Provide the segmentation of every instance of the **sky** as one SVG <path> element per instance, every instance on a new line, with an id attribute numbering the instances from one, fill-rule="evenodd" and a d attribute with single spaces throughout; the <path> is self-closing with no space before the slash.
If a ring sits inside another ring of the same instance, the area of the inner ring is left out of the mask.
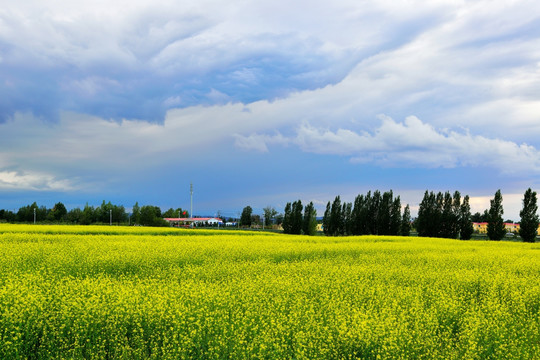
<path id="1" fill-rule="evenodd" d="M 340 194 L 342 201 L 351 201 L 370 190 L 393 191 L 415 214 L 425 191 L 457 191 L 470 197 L 473 212 L 486 210 L 497 189 L 502 190 L 505 218 L 517 220 L 526 188 L 540 191 L 540 3 L 535 0 L 470 0 L 396 1 L 385 0 L 281 1 L 224 0 L 170 1 L 131 0 L 82 2 L 62 0 L 0 0 L 0 208 L 14 210 L 34 202 L 51 208 L 58 201 L 70 208 L 101 204 L 103 200 L 130 208 L 135 204 L 190 209 L 190 186 L 193 182 L 193 214 L 236 216 L 249 204 L 257 214 L 267 205 L 282 211 L 288 201 L 313 202 L 321 216 L 327 203 Z"/>

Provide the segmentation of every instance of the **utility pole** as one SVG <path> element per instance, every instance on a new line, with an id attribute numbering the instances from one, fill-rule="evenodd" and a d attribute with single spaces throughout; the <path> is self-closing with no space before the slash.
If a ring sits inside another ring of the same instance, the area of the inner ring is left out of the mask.
<path id="1" fill-rule="evenodd" d="M 190 192 L 191 202 L 190 213 L 192 220 L 194 216 L 193 213 L 193 185 L 194 184 L 190 183 Z"/>
<path id="2" fill-rule="evenodd" d="M 36 210 L 35 206 L 33 210 L 34 220 L 34 224 L 36 224 Z"/>
<path id="3" fill-rule="evenodd" d="M 112 226 L 112 209 L 110 209 L 110 226 Z"/>

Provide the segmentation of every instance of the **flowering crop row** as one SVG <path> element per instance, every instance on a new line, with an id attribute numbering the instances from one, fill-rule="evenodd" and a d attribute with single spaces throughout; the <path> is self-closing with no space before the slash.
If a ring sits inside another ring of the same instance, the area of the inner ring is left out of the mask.
<path id="1" fill-rule="evenodd" d="M 102 235 L 117 235 L 121 234 L 144 235 L 177 235 L 181 236 L 190 234 L 193 235 L 211 235 L 217 233 L 213 230 L 181 228 L 165 227 L 118 226 L 98 225 L 40 225 L 22 225 L 4 224 L 0 223 L 0 233 L 13 232 L 20 233 L 43 234 L 64 234 L 87 235 L 97 234 Z M 227 234 L 245 235 L 250 236 L 258 232 L 231 229 L 227 229 Z M 258 234 L 271 236 L 276 234 L 266 232 Z"/>
<path id="2" fill-rule="evenodd" d="M 88 228 L 0 225 L 0 358 L 5 359 L 187 359 L 258 358 L 335 359 L 367 358 L 484 359 L 488 358 L 529 359 L 540 357 L 540 244 L 478 242 L 423 238 L 379 237 L 372 236 L 339 238 L 270 235 L 242 232 L 211 232 L 203 236 L 191 231 L 160 234 L 153 229 L 116 228 L 114 234 L 108 230 L 88 232 Z"/>

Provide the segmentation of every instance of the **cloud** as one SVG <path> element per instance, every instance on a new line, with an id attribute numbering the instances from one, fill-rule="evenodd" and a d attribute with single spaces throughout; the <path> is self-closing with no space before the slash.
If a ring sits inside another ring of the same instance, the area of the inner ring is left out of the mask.
<path id="1" fill-rule="evenodd" d="M 296 92 L 318 89 L 340 82 L 357 69 L 348 84 L 353 87 L 345 98 L 352 105 L 356 104 L 373 113 L 394 113 L 382 107 L 398 108 L 416 104 L 425 98 L 446 99 L 448 93 L 478 93 L 475 85 L 461 83 L 459 74 L 476 74 L 481 69 L 492 69 L 492 59 L 500 57 L 501 49 L 508 48 L 504 58 L 520 62 L 530 58 L 535 39 L 523 39 L 520 46 L 508 41 L 482 56 L 463 46 L 474 36 L 481 41 L 494 38 L 491 31 L 474 31 L 473 26 L 491 30 L 495 19 L 505 24 L 498 32 L 521 36 L 520 31 L 534 20 L 529 1 L 504 7 L 488 4 L 493 16 L 482 16 L 482 12 L 469 10 L 487 3 L 464 4 L 447 1 L 426 2 L 418 0 L 398 5 L 391 1 L 302 1 L 295 3 L 280 1 L 269 4 L 253 1 L 224 1 L 207 0 L 178 4 L 172 0 L 161 1 L 158 6 L 146 0 L 109 2 L 101 1 L 75 5 L 67 1 L 48 2 L 25 0 L 4 9 L 0 14 L 0 56 L 3 65 L 0 74 L 10 85 L 0 84 L 1 122 L 18 112 L 29 111 L 47 120 L 57 120 L 61 111 L 70 111 L 119 120 L 123 118 L 162 122 L 168 110 L 178 107 L 221 104 L 225 101 L 247 103 L 285 98 Z M 464 61 L 451 61 L 465 56 L 474 66 L 464 66 Z M 463 86 L 470 87 L 469 91 L 461 92 Z"/>
<path id="2" fill-rule="evenodd" d="M 235 134 L 233 135 L 235 139 L 234 145 L 238 148 L 243 150 L 248 151 L 252 150 L 264 153 L 269 151 L 267 145 L 274 144 L 280 144 L 286 146 L 290 141 L 281 134 L 277 133 L 274 135 L 264 135 L 252 134 L 248 136 L 243 136 L 239 134 Z"/>
<path id="3" fill-rule="evenodd" d="M 243 136 L 236 134 L 235 137 L 235 145 L 236 147 L 246 151 L 250 150 L 254 150 L 260 152 L 268 152 L 267 141 L 267 137 L 263 135 L 259 135 Z"/>
<path id="4" fill-rule="evenodd" d="M 48 181 L 73 187 L 116 181 L 120 183 L 168 171 L 176 165 L 183 173 L 188 155 L 216 152 L 223 158 L 239 149 L 262 152 L 269 161 L 296 168 L 296 164 L 272 157 L 272 146 L 287 146 L 305 153 L 288 152 L 316 166 L 335 157 L 317 157 L 308 154 L 327 154 L 351 159 L 354 163 L 327 164 L 336 174 L 348 171 L 350 183 L 356 182 L 357 168 L 375 173 L 400 166 L 415 168 L 473 169 L 497 169 L 496 174 L 520 174 L 525 188 L 538 173 L 540 53 L 540 11 L 535 1 L 497 2 L 482 0 L 471 2 L 439 1 L 319 1 L 275 2 L 205 0 L 178 5 L 174 0 L 160 1 L 159 6 L 144 0 L 96 1 L 86 4 L 60 0 L 52 2 L 22 0 L 0 10 L 0 168 L 6 179 L 19 179 L 22 187 L 26 176 L 50 177 Z M 378 119 L 377 114 L 388 114 L 387 118 Z"/>
<path id="5" fill-rule="evenodd" d="M 522 194 L 507 192 L 509 193 L 503 193 L 503 208 L 504 212 L 503 216 L 504 220 L 510 219 L 516 222 L 520 222 L 520 218 L 519 214 L 523 207 L 523 199 L 524 195 Z M 490 206 L 490 202 L 494 197 L 494 193 L 490 196 L 470 196 L 471 213 L 475 213 L 478 212 L 482 214 L 485 210 L 489 210 Z"/>
<path id="6" fill-rule="evenodd" d="M 255 128 L 244 125 L 253 114 L 245 111 L 243 105 L 228 104 L 223 106 L 207 107 L 194 107 L 186 109 L 169 111 L 163 124 L 150 123 L 145 121 L 131 120 L 114 121 L 88 115 L 66 112 L 62 113 L 58 122 L 52 124 L 44 122 L 29 113 L 17 113 L 11 120 L 0 124 L 0 171 L 3 175 L 3 186 L 11 189 L 18 188 L 59 188 L 63 185 L 67 191 L 79 186 L 86 188 L 98 188 L 105 183 L 136 174 L 152 172 L 152 169 L 162 169 L 172 163 L 178 164 L 193 158 L 190 154 L 196 152 L 202 155 L 206 149 L 211 149 L 230 140 L 230 132 L 237 132 L 241 129 L 249 130 Z M 225 121 L 225 119 L 237 119 L 234 121 Z M 251 109 L 259 109 L 256 105 Z"/>
<path id="7" fill-rule="evenodd" d="M 268 151 L 267 145 L 274 143 L 294 144 L 304 151 L 310 153 L 349 156 L 354 163 L 374 163 L 380 166 L 401 167 L 425 167 L 430 168 L 441 167 L 452 168 L 460 166 L 473 167 L 490 167 L 502 173 L 519 173 L 525 171 L 536 174 L 540 173 L 540 151 L 532 146 L 499 139 L 493 139 L 477 135 L 472 135 L 468 132 L 459 132 L 445 129 L 439 130 L 413 116 L 408 117 L 401 124 L 386 116 L 381 116 L 382 124 L 372 133 L 364 132 L 360 133 L 341 128 L 335 131 L 314 127 L 306 123 L 300 126 L 295 137 L 271 136 L 253 134 L 248 137 L 237 136 L 236 145 L 241 148 Z"/>
<path id="8" fill-rule="evenodd" d="M 30 173 L 20 173 L 13 171 L 0 171 L 0 190 L 23 190 L 46 191 L 53 191 L 57 190 L 64 191 L 72 191 L 78 189 L 69 179 L 57 179 L 54 175 L 42 173 L 28 172 Z"/>
<path id="9" fill-rule="evenodd" d="M 284 97 L 293 91 L 316 88 L 340 81 L 355 64 L 351 60 L 352 44 L 332 45 L 338 39 L 337 34 L 330 36 L 313 25 L 323 16 L 340 17 L 340 7 L 328 6 L 325 13 L 310 12 L 306 16 L 285 6 L 269 11 L 256 3 L 205 1 L 179 6 L 173 1 L 162 1 L 158 6 L 147 1 L 94 2 L 91 6 L 60 1 L 47 3 L 25 0 L 0 11 L 0 55 L 3 64 L 0 74 L 10 85 L 0 84 L 0 95 L 7 100 L 2 103 L 2 122 L 13 116 L 14 112 L 29 111 L 48 120 L 56 120 L 61 111 L 73 111 L 108 118 L 129 118 L 161 122 L 170 107 L 223 103 L 223 97 L 207 96 L 213 92 L 223 94 L 230 102 L 247 102 Z M 302 16 L 302 26 L 295 21 Z M 284 23 L 282 18 L 289 18 L 290 23 Z M 167 99 L 181 99 L 174 102 Z"/>

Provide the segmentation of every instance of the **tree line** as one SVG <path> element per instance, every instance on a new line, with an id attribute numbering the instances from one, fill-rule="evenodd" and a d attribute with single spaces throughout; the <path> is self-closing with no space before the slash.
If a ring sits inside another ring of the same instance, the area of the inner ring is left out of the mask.
<path id="1" fill-rule="evenodd" d="M 367 235 L 396 235 L 409 236 L 413 225 L 416 229 L 419 236 L 470 239 L 473 233 L 473 222 L 487 222 L 487 237 L 492 240 L 501 240 L 507 232 L 503 219 L 502 195 L 499 189 L 491 201 L 489 210 L 471 215 L 468 195 L 462 198 L 459 191 L 434 193 L 426 190 L 418 211 L 418 217 L 412 222 L 408 203 L 402 210 L 400 197 L 393 194 L 392 190 L 382 193 L 377 190 L 356 197 L 353 203 L 342 202 L 339 194 L 332 202 L 328 201 L 322 221 L 323 233 L 328 236 Z M 163 218 L 190 217 L 189 213 L 181 208 L 172 209 L 162 212 L 160 207 L 149 205 L 139 206 L 138 202 L 133 206 L 132 213 L 128 214 L 123 206 L 103 201 L 101 205 L 96 207 L 86 204 L 83 209 L 75 208 L 68 211 L 63 203 L 59 202 L 49 209 L 36 203 L 22 207 L 16 212 L 0 209 L 0 222 L 25 223 L 58 223 L 87 225 L 94 224 L 110 224 L 157 226 L 170 226 Z M 279 214 L 274 208 L 269 206 L 263 209 L 266 227 L 273 221 L 282 225 L 284 233 L 313 235 L 317 233 L 317 213 L 312 202 L 304 207 L 301 200 L 286 204 L 284 214 Z M 528 188 L 524 193 L 523 207 L 520 213 L 520 227 L 519 234 L 524 241 L 531 242 L 535 241 L 539 224 L 537 193 Z M 259 222 L 259 217 L 254 219 L 251 206 L 246 206 L 243 211 L 240 221 L 243 226 L 250 226 L 253 221 Z"/>
<path id="2" fill-rule="evenodd" d="M 471 218 L 470 206 L 469 202 L 470 198 L 467 194 L 462 201 L 460 192 L 456 190 L 452 196 L 449 191 L 444 193 L 440 192 L 436 193 L 426 191 L 422 201 L 419 206 L 418 215 L 415 226 L 419 236 L 430 237 L 455 238 L 460 238 L 464 240 L 469 240 L 473 233 L 473 226 Z"/>
<path id="3" fill-rule="evenodd" d="M 478 213 L 471 216 L 469 198 L 468 194 L 462 200 L 459 192 L 455 191 L 452 196 L 449 191 L 444 193 L 425 192 L 423 200 L 420 204 L 417 218 L 415 224 L 419 236 L 424 236 L 450 238 L 459 238 L 463 240 L 469 240 L 473 233 L 473 222 L 487 222 L 487 237 L 491 240 L 502 240 L 507 232 L 503 217 L 504 211 L 502 203 L 503 197 L 499 188 L 490 202 L 490 207 L 482 216 Z M 520 225 L 519 236 L 526 242 L 535 242 L 539 224 L 537 200 L 537 193 L 530 188 L 525 191 L 523 201 L 523 207 L 520 213 Z"/>
<path id="4" fill-rule="evenodd" d="M 292 203 L 288 202 L 285 207 L 282 224 L 283 232 L 287 234 L 303 234 L 312 236 L 317 234 L 317 213 L 312 201 L 304 207 L 300 199 Z"/>
<path id="5" fill-rule="evenodd" d="M 418 236 L 427 237 L 455 238 L 470 240 L 474 231 L 473 222 L 487 221 L 487 235 L 490 240 L 501 240 L 507 232 L 503 216 L 502 195 L 499 189 L 490 203 L 490 208 L 482 213 L 471 214 L 470 198 L 467 194 L 462 198 L 460 192 L 456 190 L 452 195 L 449 191 L 441 192 L 426 191 L 419 207 L 417 218 L 412 222 L 408 203 L 402 210 L 400 197 L 394 195 L 392 190 L 382 193 L 378 190 L 356 197 L 353 203 L 342 202 L 339 194 L 332 202 L 328 201 L 322 221 L 323 233 L 328 236 L 369 235 L 394 235 L 409 236 L 413 227 L 418 231 Z M 284 233 L 314 235 L 317 231 L 316 211 L 311 203 L 304 208 L 300 200 L 290 203 L 286 203 L 282 223 Z M 519 234 L 525 242 L 535 242 L 539 223 L 537 193 L 529 189 L 524 193 L 523 208 L 520 212 L 520 227 Z M 265 207 L 265 213 L 276 215 L 275 210 Z"/>
<path id="6" fill-rule="evenodd" d="M 162 218 L 171 217 L 189 217 L 188 211 L 181 208 L 175 209 L 171 208 L 164 212 L 162 212 L 160 207 L 149 205 L 139 206 L 137 201 L 133 207 L 132 213 L 128 214 L 123 205 L 115 205 L 110 202 L 103 201 L 101 205 L 96 207 L 86 204 L 82 209 L 78 207 L 68 211 L 63 203 L 59 202 L 49 209 L 44 206 L 38 206 L 36 202 L 26 206 L 19 208 L 17 212 L 2 209 L 0 212 L 0 221 L 15 223 L 54 223 L 86 225 L 97 224 L 108 224 L 112 223 L 125 225 L 162 226 L 169 226 L 169 223 Z"/>
<path id="7" fill-rule="evenodd" d="M 264 226 L 269 226 L 273 224 L 281 225 L 285 234 L 294 234 L 317 235 L 317 213 L 313 203 L 311 202 L 304 207 L 300 199 L 292 203 L 288 202 L 285 207 L 283 214 L 279 213 L 273 207 L 268 206 L 263 209 L 263 214 Z M 259 223 L 261 219 L 259 215 L 253 215 L 253 210 L 250 205 L 243 208 L 240 220 L 241 227 L 250 227 L 254 223 Z"/>
<path id="8" fill-rule="evenodd" d="M 401 201 L 399 196 L 394 197 L 392 190 L 382 193 L 378 189 L 372 193 L 369 191 L 366 195 L 361 194 L 356 197 L 353 203 L 341 202 L 340 195 L 336 196 L 333 202 L 328 201 L 322 222 L 324 234 L 328 236 L 371 235 L 398 235 L 409 236 L 411 229 L 411 224 L 410 209 L 408 203 L 401 214 Z"/>

